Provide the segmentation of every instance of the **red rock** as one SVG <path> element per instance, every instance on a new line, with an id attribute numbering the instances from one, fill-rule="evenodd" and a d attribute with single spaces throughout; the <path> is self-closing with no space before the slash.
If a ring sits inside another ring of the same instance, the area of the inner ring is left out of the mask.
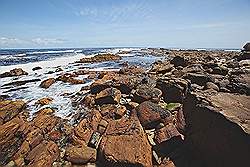
<path id="1" fill-rule="evenodd" d="M 53 100 L 53 98 L 49 97 L 44 97 L 46 98 L 39 99 L 36 103 L 36 104 L 41 105 L 46 105 L 50 104 Z"/>
<path id="2" fill-rule="evenodd" d="M 53 115 L 46 115 L 38 114 L 33 121 L 34 122 L 34 126 L 38 127 L 40 129 L 45 133 L 49 132 L 55 127 L 58 122 L 58 117 L 56 117 Z"/>
<path id="3" fill-rule="evenodd" d="M 49 138 L 53 141 L 57 141 L 61 139 L 62 135 L 60 132 L 61 131 L 53 131 L 49 133 Z"/>
<path id="4" fill-rule="evenodd" d="M 94 111 L 86 118 L 80 121 L 80 123 L 76 126 L 74 130 L 73 129 L 72 140 L 73 144 L 77 145 L 79 144 L 83 144 L 87 145 L 90 139 L 93 132 L 97 130 L 98 125 L 102 118 L 101 114 L 97 111 Z"/>
<path id="5" fill-rule="evenodd" d="M 79 63 L 88 63 L 99 62 L 110 61 L 114 61 L 119 60 L 122 58 L 118 55 L 116 55 L 108 53 L 103 53 L 105 54 L 101 54 L 95 55 L 94 57 L 86 58 L 79 59 L 81 60 L 77 62 Z"/>
<path id="6" fill-rule="evenodd" d="M 145 101 L 151 101 L 157 103 L 159 102 L 162 94 L 162 91 L 160 89 L 151 87 L 146 85 L 141 85 L 143 86 L 139 86 L 134 94 L 134 96 L 132 100 L 135 102 L 140 103 L 144 102 Z"/>
<path id="7" fill-rule="evenodd" d="M 48 78 L 50 79 L 47 79 L 41 82 L 40 87 L 47 89 L 48 88 L 57 81 L 53 78 Z"/>
<path id="8" fill-rule="evenodd" d="M 121 96 L 121 92 L 118 89 L 114 88 L 108 88 L 104 90 L 97 94 L 96 98 L 95 99 L 95 103 L 99 105 L 106 104 L 118 104 L 120 101 Z"/>
<path id="9" fill-rule="evenodd" d="M 11 157 L 13 157 L 16 152 L 17 152 L 21 145 L 24 140 L 26 133 L 25 129 L 28 129 L 28 123 L 20 116 L 16 116 L 16 117 L 2 125 L 0 125 L 0 165 L 3 165 L 9 162 Z"/>
<path id="10" fill-rule="evenodd" d="M 28 73 L 24 71 L 22 71 L 24 70 L 20 68 L 16 68 L 14 69 L 13 69 L 8 72 L 7 72 L 0 74 L 0 78 L 8 77 L 19 76 L 24 75 L 28 75 Z"/>
<path id="11" fill-rule="evenodd" d="M 131 67 L 126 67 L 122 68 L 119 72 L 121 74 L 130 74 L 128 75 L 135 74 L 141 74 L 145 73 L 145 69 L 141 67 L 137 66 L 129 66 Z"/>
<path id="12" fill-rule="evenodd" d="M 136 108 L 137 114 L 140 121 L 143 127 L 147 129 L 154 128 L 160 123 L 168 124 L 169 123 L 173 122 L 173 118 L 170 112 L 166 110 L 165 110 L 158 105 L 149 101 L 146 101 L 142 103 L 137 107 Z"/>
<path id="13" fill-rule="evenodd" d="M 71 145 L 66 148 L 66 150 L 65 155 L 66 159 L 74 164 L 80 164 L 78 165 L 86 164 L 90 162 L 95 162 L 96 160 L 96 156 L 97 152 L 96 149 L 91 148 L 86 146 L 87 145 L 81 145 L 73 146 Z"/>
<path id="14" fill-rule="evenodd" d="M 180 134 L 176 128 L 173 124 L 168 124 L 170 125 L 166 125 L 162 128 L 156 130 L 155 136 L 154 141 L 155 139 L 156 144 L 159 144 L 163 142 L 171 139 L 171 138 L 179 136 L 180 138 Z"/>
<path id="15" fill-rule="evenodd" d="M 28 165 L 26 166 L 32 167 L 52 166 L 53 162 L 58 158 L 60 153 L 59 150 L 58 146 L 53 142 L 51 141 L 44 141 L 38 145 L 33 149 L 32 150 L 27 156 L 26 158 L 25 156 L 25 161 Z"/>
<path id="16" fill-rule="evenodd" d="M 86 82 L 84 80 L 76 79 L 72 76 L 69 76 L 65 74 L 60 76 L 56 79 L 59 81 L 68 82 L 66 83 L 75 84 L 83 84 Z"/>
<path id="17" fill-rule="evenodd" d="M 25 106 L 25 102 L 20 100 L 15 101 L 5 100 L 4 101 L 0 101 L 0 125 L 4 123 L 5 123 L 10 120 L 16 116 L 23 110 Z"/>
<path id="18" fill-rule="evenodd" d="M 152 166 L 152 154 L 151 147 L 149 143 L 146 135 L 143 130 L 137 117 L 133 115 L 133 118 L 129 119 L 124 118 L 119 120 L 110 122 L 106 133 L 103 137 L 101 142 L 99 146 L 100 154 L 100 160 L 103 165 L 108 166 L 134 166 L 132 165 L 139 166 L 148 166 L 148 167 Z"/>

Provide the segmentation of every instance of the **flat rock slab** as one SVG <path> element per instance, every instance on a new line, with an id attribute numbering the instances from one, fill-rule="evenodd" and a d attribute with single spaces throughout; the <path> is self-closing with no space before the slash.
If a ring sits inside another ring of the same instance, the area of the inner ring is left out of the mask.
<path id="1" fill-rule="evenodd" d="M 246 133 L 250 134 L 250 96 L 233 94 L 227 93 L 218 93 L 217 95 L 211 96 L 209 98 L 213 105 L 219 108 L 220 109 L 219 112 L 225 116 L 231 121 L 235 122 L 236 123 L 241 126 Z"/>

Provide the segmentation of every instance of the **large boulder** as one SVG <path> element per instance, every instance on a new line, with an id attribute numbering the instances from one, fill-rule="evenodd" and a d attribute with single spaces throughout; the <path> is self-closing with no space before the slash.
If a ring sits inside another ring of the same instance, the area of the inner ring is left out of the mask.
<path id="1" fill-rule="evenodd" d="M 200 166 L 208 167 L 211 166 L 226 166 L 230 167 L 239 166 L 249 166 L 250 144 L 250 129 L 249 122 L 250 116 L 249 112 L 250 110 L 249 106 L 250 100 L 248 96 L 223 93 L 219 93 L 214 95 L 206 95 L 206 99 L 203 95 L 195 94 L 189 94 L 184 103 L 184 113 L 186 124 L 185 146 L 188 152 L 188 157 L 192 160 L 200 161 Z"/>
<path id="2" fill-rule="evenodd" d="M 53 78 L 48 78 L 50 79 L 47 79 L 41 82 L 40 87 L 47 89 L 48 88 L 57 81 Z"/>
<path id="3" fill-rule="evenodd" d="M 25 139 L 26 133 L 27 135 L 28 126 L 29 126 L 25 119 L 21 116 L 16 116 L 16 117 L 2 125 L 0 125 L 0 164 L 1 166 L 7 164 L 15 154 L 18 150 L 22 144 L 22 143 Z"/>
<path id="4" fill-rule="evenodd" d="M 188 60 L 183 57 L 179 56 L 175 56 L 170 62 L 172 65 L 173 63 L 175 67 L 180 66 L 184 67 L 188 65 L 189 64 Z"/>
<path id="5" fill-rule="evenodd" d="M 8 72 L 7 72 L 0 74 L 0 78 L 8 77 L 19 76 L 23 75 L 27 75 L 29 74 L 22 69 L 20 68 L 16 68 L 14 69 L 13 69 Z"/>
<path id="6" fill-rule="evenodd" d="M 191 82 L 192 83 L 197 84 L 201 86 L 203 86 L 208 82 L 214 82 L 213 78 L 210 76 L 206 74 L 191 73 L 187 73 L 184 77 L 185 79 L 189 79 Z"/>
<path id="7" fill-rule="evenodd" d="M 52 166 L 53 162 L 58 159 L 60 152 L 58 146 L 52 141 L 44 141 L 38 145 L 30 152 L 29 153 L 25 159 L 26 164 L 28 164 L 27 166 L 31 167 L 32 166 Z"/>
<path id="8" fill-rule="evenodd" d="M 158 105 L 154 103 L 149 101 L 146 101 L 142 103 L 137 107 L 136 108 L 137 114 L 139 119 L 141 123 L 144 128 L 149 129 L 155 128 L 158 124 L 162 123 L 167 124 L 173 121 L 173 118 L 170 112 L 166 110 L 165 110 Z"/>
<path id="9" fill-rule="evenodd" d="M 99 105 L 106 104 L 118 104 L 120 101 L 121 97 L 121 93 L 118 89 L 114 88 L 108 88 L 104 90 L 97 94 L 95 98 L 95 103 Z"/>
<path id="10" fill-rule="evenodd" d="M 69 75 L 64 74 L 64 75 L 59 76 L 56 80 L 61 81 L 66 83 L 75 84 L 83 84 L 86 82 L 84 80 L 76 79 L 73 77 Z"/>
<path id="11" fill-rule="evenodd" d="M 0 101 L 0 125 L 5 123 L 7 122 L 16 116 L 25 108 L 25 104 L 26 104 L 25 102 L 21 100 L 12 101 L 8 100 L 4 100 L 6 101 Z"/>
<path id="12" fill-rule="evenodd" d="M 99 147 L 100 152 L 99 153 L 99 160 L 103 166 L 109 166 L 143 166 L 148 167 L 152 166 L 152 154 L 151 147 L 149 143 L 146 135 L 137 117 L 134 114 L 131 118 L 127 119 L 126 118 L 115 121 L 110 122 L 105 135 L 103 137 Z"/>
<path id="13" fill-rule="evenodd" d="M 152 87 L 145 85 L 140 85 L 142 86 L 138 86 L 135 92 L 132 100 L 135 102 L 140 103 L 144 102 L 145 101 L 150 101 L 158 103 L 160 100 L 162 93 L 162 91 L 160 89 Z"/>
<path id="14" fill-rule="evenodd" d="M 96 156 L 97 152 L 96 149 L 91 148 L 85 145 L 79 145 L 75 146 L 71 145 L 66 148 L 65 157 L 66 159 L 74 164 L 78 164 L 81 165 L 86 164 L 90 162 L 95 162 L 96 160 Z"/>
<path id="15" fill-rule="evenodd" d="M 173 69 L 174 65 L 172 63 L 171 65 L 169 61 L 161 62 L 163 61 L 158 61 L 156 62 L 155 62 L 150 70 L 150 72 L 152 72 L 158 74 L 164 74 L 171 71 Z"/>
<path id="16" fill-rule="evenodd" d="M 190 85 L 189 82 L 183 79 L 159 79 L 157 82 L 157 88 L 158 88 L 162 91 L 163 95 L 164 101 L 170 103 L 168 102 L 172 102 L 177 103 L 182 102 L 186 95 L 189 90 Z"/>

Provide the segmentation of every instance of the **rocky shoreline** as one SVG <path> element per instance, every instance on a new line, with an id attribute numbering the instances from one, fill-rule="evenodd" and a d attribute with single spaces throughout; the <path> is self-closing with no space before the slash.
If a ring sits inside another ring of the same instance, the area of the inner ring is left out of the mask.
<path id="1" fill-rule="evenodd" d="M 145 53 L 168 58 L 162 61 L 157 61 L 151 65 L 150 69 L 146 69 L 140 66 L 132 66 L 127 63 L 123 63 L 123 68 L 118 71 L 91 71 L 79 69 L 71 73 L 63 73 L 62 69 L 58 68 L 62 74 L 56 78 L 52 78 L 11 82 L 3 86 L 24 85 L 30 82 L 40 82 L 40 86 L 44 91 L 57 82 L 61 81 L 71 85 L 82 84 L 87 80 L 94 80 L 92 84 L 84 87 L 71 98 L 78 111 L 72 114 L 72 120 L 64 119 L 54 115 L 55 109 L 47 107 L 36 112 L 31 120 L 29 116 L 29 112 L 24 101 L 11 99 L 6 95 L 1 95 L 0 100 L 0 166 L 47 166 L 116 166 L 175 167 L 246 166 L 250 164 L 250 112 L 250 44 L 246 44 L 241 52 L 211 51 L 179 50 L 158 49 L 150 48 L 145 50 Z M 75 64 L 112 61 L 120 61 L 119 55 L 105 54 L 82 59 Z M 21 69 L 14 69 L 0 75 L 0 78 L 27 75 L 28 73 Z M 44 97 L 36 102 L 35 105 L 47 105 L 54 101 L 52 97 Z M 86 80 L 77 78 L 83 75 L 88 75 Z M 40 70 L 39 66 L 33 70 Z"/>

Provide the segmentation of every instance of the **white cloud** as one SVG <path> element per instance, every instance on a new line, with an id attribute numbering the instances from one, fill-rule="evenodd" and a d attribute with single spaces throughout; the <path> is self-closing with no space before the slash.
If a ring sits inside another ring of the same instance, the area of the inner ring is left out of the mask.
<path id="1" fill-rule="evenodd" d="M 1 37 L 0 40 L 0 44 L 2 45 L 6 45 L 19 44 L 23 42 L 23 41 L 17 38 L 11 38 L 5 37 Z"/>
<path id="2" fill-rule="evenodd" d="M 38 45 L 45 45 L 46 47 L 46 45 L 61 44 L 65 42 L 65 40 L 61 39 L 47 38 L 34 38 L 36 39 L 32 39 L 31 42 Z"/>

